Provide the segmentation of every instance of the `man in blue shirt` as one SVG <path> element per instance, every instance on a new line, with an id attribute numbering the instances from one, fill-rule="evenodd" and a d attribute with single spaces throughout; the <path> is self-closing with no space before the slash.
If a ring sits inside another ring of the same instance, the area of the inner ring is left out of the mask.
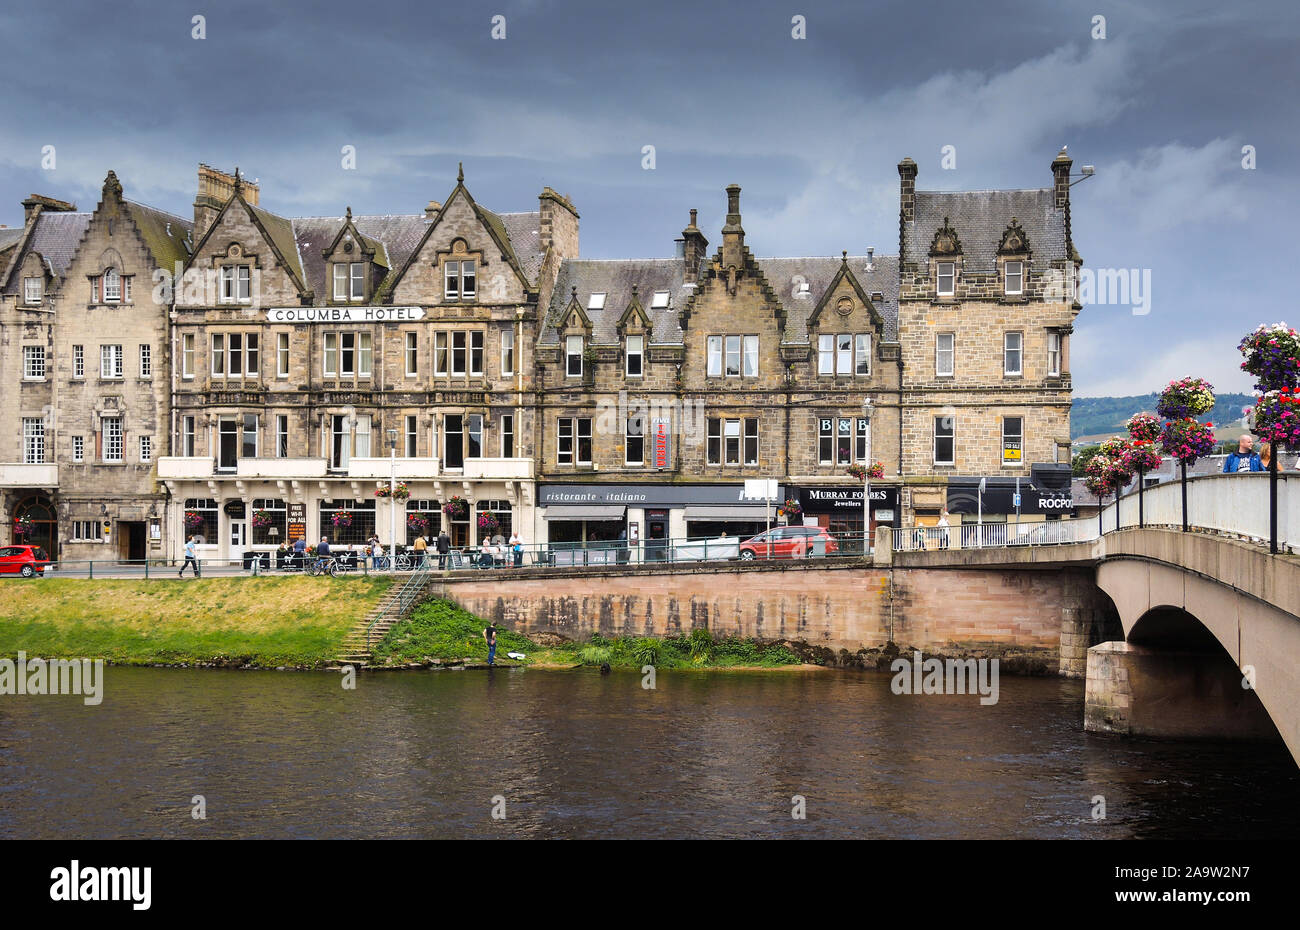
<path id="1" fill-rule="evenodd" d="M 1224 462 L 1223 473 L 1254 472 L 1260 472 L 1264 470 L 1263 466 L 1258 455 L 1252 451 L 1253 439 L 1250 435 L 1242 435 L 1239 440 L 1239 446 L 1238 451 L 1228 455 Z"/>

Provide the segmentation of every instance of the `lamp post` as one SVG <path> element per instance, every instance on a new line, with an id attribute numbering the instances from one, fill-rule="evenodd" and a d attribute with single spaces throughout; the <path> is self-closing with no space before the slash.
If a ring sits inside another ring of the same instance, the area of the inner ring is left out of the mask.
<path id="1" fill-rule="evenodd" d="M 390 427 L 387 431 L 390 453 L 390 492 L 389 496 L 390 508 L 390 543 L 389 552 L 390 560 L 389 564 L 395 566 L 397 541 L 396 534 L 396 499 L 395 495 L 396 485 L 396 464 L 395 455 L 397 440 L 397 430 Z"/>
<path id="2" fill-rule="evenodd" d="M 869 396 L 864 398 L 862 406 L 865 423 L 865 446 L 864 481 L 863 530 L 863 553 L 864 557 L 870 553 L 870 471 L 872 462 L 871 441 L 871 414 L 872 402 Z"/>

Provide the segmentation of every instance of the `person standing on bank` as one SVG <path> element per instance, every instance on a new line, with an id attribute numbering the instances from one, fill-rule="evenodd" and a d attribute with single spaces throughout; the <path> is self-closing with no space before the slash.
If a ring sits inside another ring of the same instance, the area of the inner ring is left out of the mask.
<path id="1" fill-rule="evenodd" d="M 184 574 L 185 568 L 192 566 L 194 577 L 199 577 L 200 573 L 196 555 L 196 536 L 190 536 L 187 541 L 184 548 L 185 558 L 183 565 L 177 576 L 183 578 Z"/>
<path id="2" fill-rule="evenodd" d="M 438 553 L 439 569 L 443 571 L 446 567 L 448 554 L 451 549 L 451 541 L 444 528 L 440 532 L 436 541 L 436 548 Z"/>
<path id="3" fill-rule="evenodd" d="M 494 665 L 494 660 L 496 648 L 496 636 L 497 630 L 490 621 L 488 625 L 483 631 L 483 636 L 488 645 L 488 666 Z"/>
<path id="4" fill-rule="evenodd" d="M 1255 472 L 1264 471 L 1259 455 L 1252 452 L 1253 439 L 1250 435 L 1245 434 L 1240 437 L 1238 451 L 1228 455 L 1224 461 L 1223 473 Z"/>

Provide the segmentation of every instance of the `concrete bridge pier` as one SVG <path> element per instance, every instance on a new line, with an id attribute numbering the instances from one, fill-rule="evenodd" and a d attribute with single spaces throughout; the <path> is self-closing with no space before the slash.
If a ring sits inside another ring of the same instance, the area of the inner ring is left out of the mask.
<path id="1" fill-rule="evenodd" d="M 1085 731 L 1149 737 L 1269 741 L 1279 740 L 1277 730 L 1254 690 L 1243 687 L 1243 676 L 1226 653 L 1156 649 L 1122 641 L 1110 641 L 1088 648 L 1085 696 Z"/>

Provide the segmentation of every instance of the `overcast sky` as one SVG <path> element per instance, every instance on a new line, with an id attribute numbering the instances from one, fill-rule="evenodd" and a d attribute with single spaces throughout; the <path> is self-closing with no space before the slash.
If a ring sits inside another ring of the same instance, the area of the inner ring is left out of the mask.
<path id="1" fill-rule="evenodd" d="M 106 171 L 114 168 L 131 198 L 189 217 L 199 161 L 260 178 L 263 206 L 290 216 L 417 212 L 452 189 L 459 160 L 474 197 L 497 212 L 532 210 L 543 184 L 570 195 L 580 213 L 584 258 L 668 256 L 692 206 L 714 246 L 725 214 L 725 184 L 740 183 L 747 244 L 759 257 L 897 251 L 899 159 L 916 159 L 921 190 L 1050 187 L 1049 163 L 1061 146 L 1097 174 L 1073 189 L 1073 231 L 1086 268 L 1150 269 L 1149 314 L 1135 315 L 1129 306 L 1093 305 L 1079 314 L 1071 365 L 1077 395 L 1143 393 L 1185 374 L 1205 375 L 1221 390 L 1249 390 L 1235 342 L 1261 321 L 1296 321 L 1292 214 L 1297 204 L 1300 4 L 1176 1 L 1134 4 L 1011 2 L 611 2 L 387 3 L 77 3 L 47 0 L 0 12 L 7 78 L 0 99 L 0 223 L 21 224 L 20 199 L 35 191 L 93 208 Z M 493 14 L 505 15 L 506 39 L 491 38 Z M 791 38 L 793 16 L 806 17 L 806 40 Z M 340 165 L 346 145 L 356 146 L 356 170 Z M 197 14 L 206 16 L 206 39 L 191 38 Z M 941 168 L 943 146 L 955 147 L 956 167 Z M 42 149 L 53 145 L 57 167 L 42 169 Z M 1254 171 L 1241 165 L 1247 144 L 1257 153 Z M 655 169 L 642 168 L 646 145 L 655 146 Z M 1105 16 L 1105 39 L 1093 38 L 1096 15 Z"/>

